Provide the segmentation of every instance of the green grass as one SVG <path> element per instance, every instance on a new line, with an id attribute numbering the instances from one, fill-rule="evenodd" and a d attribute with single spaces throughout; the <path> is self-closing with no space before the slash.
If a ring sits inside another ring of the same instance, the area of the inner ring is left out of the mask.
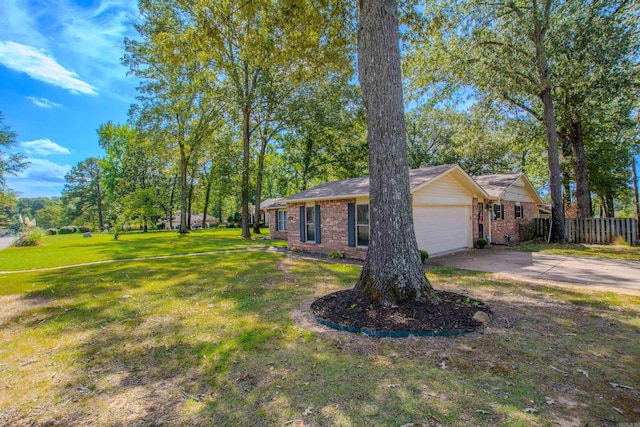
<path id="1" fill-rule="evenodd" d="M 271 246 L 286 246 L 286 242 L 260 239 L 264 236 L 268 236 L 268 230 L 263 230 L 262 236 L 254 234 L 254 240 L 248 242 L 240 236 L 240 229 L 213 229 L 193 231 L 185 235 L 181 235 L 174 231 L 167 231 L 143 233 L 127 233 L 120 235 L 119 240 L 114 240 L 112 234 L 95 234 L 90 238 L 85 238 L 80 234 L 45 236 L 42 246 L 17 248 L 13 247 L 0 251 L 0 271 L 11 271 L 72 265 L 100 261 L 199 253 L 214 251 L 253 248 L 263 248 Z"/>
<path id="2" fill-rule="evenodd" d="M 546 244 L 524 244 L 512 247 L 512 250 L 531 252 L 538 252 L 548 254 L 571 256 L 596 257 L 600 258 L 624 260 L 636 261 L 640 261 L 640 247 L 634 247 L 623 245 L 597 245 L 575 244 Z"/>
<path id="3" fill-rule="evenodd" d="M 495 280 L 492 275 L 445 268 L 431 268 L 427 275 L 435 287 L 477 297 L 489 304 L 495 313 L 484 332 L 449 338 L 377 339 L 327 330 L 314 323 L 305 309 L 316 296 L 353 286 L 360 272 L 357 266 L 298 259 L 274 252 L 242 251 L 179 258 L 149 259 L 45 271 L 0 275 L 0 425 L 200 425 L 267 426 L 304 425 L 359 426 L 363 425 L 396 426 L 404 424 L 514 426 L 607 424 L 605 419 L 630 423 L 640 419 L 640 344 L 640 297 L 584 292 Z M 635 389 L 614 388 L 610 383 L 626 385 Z"/>

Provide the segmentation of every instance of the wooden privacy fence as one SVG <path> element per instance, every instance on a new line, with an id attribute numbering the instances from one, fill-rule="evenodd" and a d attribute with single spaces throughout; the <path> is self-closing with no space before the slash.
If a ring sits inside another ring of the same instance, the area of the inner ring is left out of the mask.
<path id="1" fill-rule="evenodd" d="M 612 243 L 616 236 L 621 236 L 631 245 L 638 245 L 638 220 L 634 218 L 565 218 L 565 236 L 568 242 L 573 243 L 604 244 L 608 244 Z M 549 234 L 549 229 L 552 219 L 542 218 L 535 219 L 536 236 L 547 238 Z"/>

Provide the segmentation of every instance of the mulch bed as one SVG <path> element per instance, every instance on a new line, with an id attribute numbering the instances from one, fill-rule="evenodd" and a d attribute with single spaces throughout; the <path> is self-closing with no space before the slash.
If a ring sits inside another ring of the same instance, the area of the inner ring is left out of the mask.
<path id="1" fill-rule="evenodd" d="M 358 295 L 352 288 L 332 293 L 322 297 L 312 303 L 311 310 L 318 317 L 346 327 L 376 331 L 439 331 L 475 329 L 482 324 L 472 319 L 474 315 L 479 310 L 491 315 L 491 311 L 484 303 L 456 293 L 443 291 L 436 291 L 440 300 L 440 304 L 428 304 L 411 301 L 407 301 L 388 307 L 378 303 L 372 303 L 369 299 Z"/>

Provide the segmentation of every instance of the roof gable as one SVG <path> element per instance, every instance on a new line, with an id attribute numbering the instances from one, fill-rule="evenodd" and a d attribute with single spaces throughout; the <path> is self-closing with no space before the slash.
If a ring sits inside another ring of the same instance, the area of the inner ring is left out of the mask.
<path id="1" fill-rule="evenodd" d="M 508 192 L 514 185 L 523 187 L 525 192 L 527 193 L 534 203 L 539 204 L 543 203 L 539 195 L 526 176 L 523 172 L 507 174 L 496 174 L 472 177 L 492 198 L 497 199 L 505 198 Z"/>
<path id="2" fill-rule="evenodd" d="M 323 200 L 365 197 L 369 197 L 369 176 L 324 183 L 310 189 L 302 191 L 283 200 L 289 203 L 298 201 Z M 479 193 L 484 196 L 486 195 L 483 189 L 479 186 L 456 164 L 450 164 L 409 170 L 410 190 L 413 193 L 439 178 L 451 172 L 456 172 L 457 177 L 463 180 L 468 179 L 468 186 L 475 188 L 475 192 Z"/>

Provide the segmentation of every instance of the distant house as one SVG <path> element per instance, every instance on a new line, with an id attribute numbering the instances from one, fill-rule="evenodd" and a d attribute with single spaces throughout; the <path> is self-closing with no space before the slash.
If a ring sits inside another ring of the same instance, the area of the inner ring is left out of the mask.
<path id="1" fill-rule="evenodd" d="M 490 236 L 490 241 L 498 243 L 507 243 L 520 241 L 519 224 L 530 221 L 545 212 L 541 198 L 524 173 L 486 175 L 474 177 L 475 181 L 489 194 L 490 198 L 485 208 L 486 215 L 479 234 L 484 237 Z"/>
<path id="2" fill-rule="evenodd" d="M 203 218 L 203 213 L 199 213 L 197 214 L 191 214 L 191 226 L 198 228 L 208 228 L 217 225 L 219 222 L 217 218 L 207 215 L 206 224 L 204 227 Z M 173 228 L 179 228 L 181 215 L 179 213 L 173 217 L 171 222 Z M 164 229 L 171 229 L 170 221 L 164 218 L 162 221 Z M 199 227 L 195 225 L 199 223 Z"/>
<path id="3" fill-rule="evenodd" d="M 261 207 L 267 212 L 265 224 L 269 227 L 270 238 L 275 239 L 287 240 L 288 236 L 288 213 L 287 204 L 283 198 L 273 198 L 271 199 L 267 199 L 261 203 Z"/>
<path id="4" fill-rule="evenodd" d="M 271 221 L 270 216 L 269 218 L 268 210 L 271 209 L 279 203 L 283 198 L 270 198 L 266 199 L 260 203 L 260 219 L 259 217 L 260 223 L 265 223 L 265 226 L 270 227 Z M 254 219 L 253 209 L 252 208 L 251 221 L 249 222 L 253 223 Z"/>
<path id="5" fill-rule="evenodd" d="M 278 220 L 276 226 L 270 226 L 270 237 L 277 238 L 287 238 L 289 248 L 297 248 L 310 252 L 329 254 L 334 251 L 340 251 L 349 257 L 363 259 L 366 255 L 369 239 L 369 176 L 332 182 L 328 182 L 288 197 L 269 209 Z M 483 202 L 490 197 L 459 165 L 453 164 L 410 170 L 410 181 L 415 231 L 419 248 L 427 250 L 432 256 L 472 248 L 478 235 L 477 221 L 479 200 Z"/>

